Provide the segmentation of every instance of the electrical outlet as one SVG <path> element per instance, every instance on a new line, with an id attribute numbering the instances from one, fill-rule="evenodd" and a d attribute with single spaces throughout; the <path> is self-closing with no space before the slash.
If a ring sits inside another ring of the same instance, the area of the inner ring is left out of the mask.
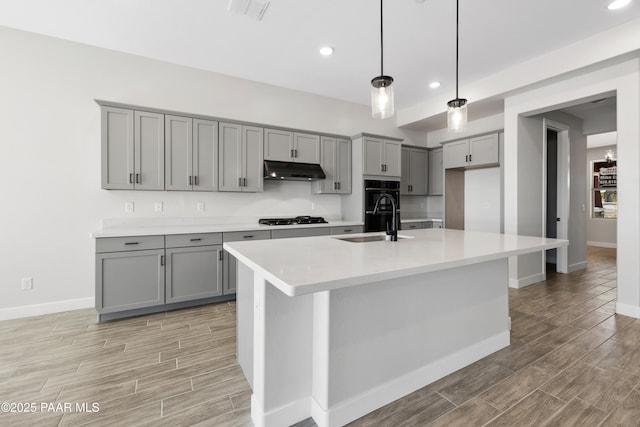
<path id="1" fill-rule="evenodd" d="M 316 204 L 315 202 L 311 202 L 311 210 L 315 210 L 316 208 Z"/>
<path id="2" fill-rule="evenodd" d="M 155 202 L 155 212 L 162 212 L 163 210 L 163 202 Z"/>
<path id="3" fill-rule="evenodd" d="M 22 290 L 32 290 L 33 288 L 33 278 L 29 277 L 27 278 L 22 278 L 21 285 Z"/>
<path id="4" fill-rule="evenodd" d="M 204 212 L 205 210 L 205 203 L 203 202 L 198 202 L 197 205 L 197 211 L 200 212 Z"/>
<path id="5" fill-rule="evenodd" d="M 125 212 L 128 213 L 133 213 L 134 211 L 134 202 L 125 202 Z"/>

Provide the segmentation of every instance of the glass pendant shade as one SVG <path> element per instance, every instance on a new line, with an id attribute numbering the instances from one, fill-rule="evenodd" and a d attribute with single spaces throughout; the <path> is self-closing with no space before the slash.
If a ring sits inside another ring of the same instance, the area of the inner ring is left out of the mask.
<path id="1" fill-rule="evenodd" d="M 613 150 L 609 149 L 606 154 L 605 156 L 605 160 L 609 162 L 613 161 L 614 157 L 614 153 Z"/>
<path id="2" fill-rule="evenodd" d="M 467 101 L 468 100 L 464 99 L 457 98 L 447 103 L 448 107 L 447 112 L 447 120 L 448 130 L 452 132 L 460 132 L 466 129 L 467 121 Z"/>
<path id="3" fill-rule="evenodd" d="M 371 87 L 371 96 L 372 114 L 373 118 L 384 119 L 394 115 L 394 101 L 393 78 L 389 76 L 378 76 L 371 80 L 372 89 Z"/>

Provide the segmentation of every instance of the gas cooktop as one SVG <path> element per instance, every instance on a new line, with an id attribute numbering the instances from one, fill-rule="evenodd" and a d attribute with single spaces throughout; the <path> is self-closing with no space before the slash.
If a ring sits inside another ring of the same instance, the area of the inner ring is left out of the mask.
<path id="1" fill-rule="evenodd" d="M 312 224 L 326 223 L 328 222 L 322 217 L 302 216 L 298 216 L 294 218 L 271 218 L 259 219 L 259 224 L 274 226 L 275 225 L 293 225 Z"/>

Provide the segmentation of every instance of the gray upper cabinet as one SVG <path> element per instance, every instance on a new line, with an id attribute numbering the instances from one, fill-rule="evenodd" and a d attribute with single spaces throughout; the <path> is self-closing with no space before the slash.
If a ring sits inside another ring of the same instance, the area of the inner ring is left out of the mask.
<path id="1" fill-rule="evenodd" d="M 222 237 L 221 233 L 207 233 L 200 235 L 185 235 L 167 236 L 166 265 L 166 304 L 213 297 L 222 295 L 222 278 L 223 270 Z M 208 245 L 208 243 L 219 243 L 216 245 Z"/>
<path id="2" fill-rule="evenodd" d="M 219 191 L 256 192 L 262 191 L 263 185 L 263 128 L 220 122 L 219 127 Z"/>
<path id="3" fill-rule="evenodd" d="M 165 156 L 166 160 L 165 173 L 165 186 L 167 190 L 208 191 L 217 190 L 218 146 L 218 122 L 167 115 L 165 119 Z"/>
<path id="4" fill-rule="evenodd" d="M 400 191 L 402 195 L 427 195 L 428 163 L 428 152 L 424 149 L 406 147 L 402 147 L 402 164 L 401 187 Z"/>
<path id="5" fill-rule="evenodd" d="M 337 194 L 347 194 L 351 193 L 351 172 L 352 168 L 351 155 L 351 141 L 349 140 L 323 136 L 321 137 L 320 154 L 321 152 L 320 164 L 326 176 L 326 179 L 312 182 L 312 190 L 314 193 Z"/>
<path id="6" fill-rule="evenodd" d="M 401 177 L 401 146 L 400 142 L 392 141 L 365 136 L 363 143 L 363 175 L 371 175 Z"/>
<path id="7" fill-rule="evenodd" d="M 463 140 L 447 143 L 443 145 L 443 161 L 445 169 L 471 167 L 494 166 L 499 164 L 499 141 L 497 132 L 492 134 L 485 135 Z"/>
<path id="8" fill-rule="evenodd" d="M 140 111 L 135 111 L 134 116 L 134 177 L 135 184 L 134 188 L 140 190 L 164 190 L 164 169 L 165 165 L 164 160 L 164 140 L 165 138 L 164 115 L 160 114 Z"/>
<path id="9" fill-rule="evenodd" d="M 294 132 L 267 128 L 264 132 L 264 159 L 269 160 L 309 163 L 320 163 L 320 138 L 318 135 Z"/>
<path id="10" fill-rule="evenodd" d="M 102 189 L 112 189 L 164 190 L 164 115 L 160 114 L 112 107 L 102 107 L 102 129 L 101 133 L 102 157 Z"/>
<path id="11" fill-rule="evenodd" d="M 443 148 L 429 151 L 429 177 L 428 181 L 429 195 L 443 195 Z"/>

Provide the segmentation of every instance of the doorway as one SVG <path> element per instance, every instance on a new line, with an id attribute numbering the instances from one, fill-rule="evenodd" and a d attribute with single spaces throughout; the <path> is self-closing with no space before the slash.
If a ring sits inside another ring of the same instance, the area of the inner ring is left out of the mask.
<path id="1" fill-rule="evenodd" d="M 569 147 L 569 127 L 563 124 L 544 119 L 543 124 L 543 204 L 543 236 L 551 238 L 568 239 L 569 201 L 569 172 L 570 168 Z M 547 272 L 547 268 L 560 273 L 568 273 L 568 246 L 560 248 L 547 250 L 543 259 L 543 271 Z"/>

